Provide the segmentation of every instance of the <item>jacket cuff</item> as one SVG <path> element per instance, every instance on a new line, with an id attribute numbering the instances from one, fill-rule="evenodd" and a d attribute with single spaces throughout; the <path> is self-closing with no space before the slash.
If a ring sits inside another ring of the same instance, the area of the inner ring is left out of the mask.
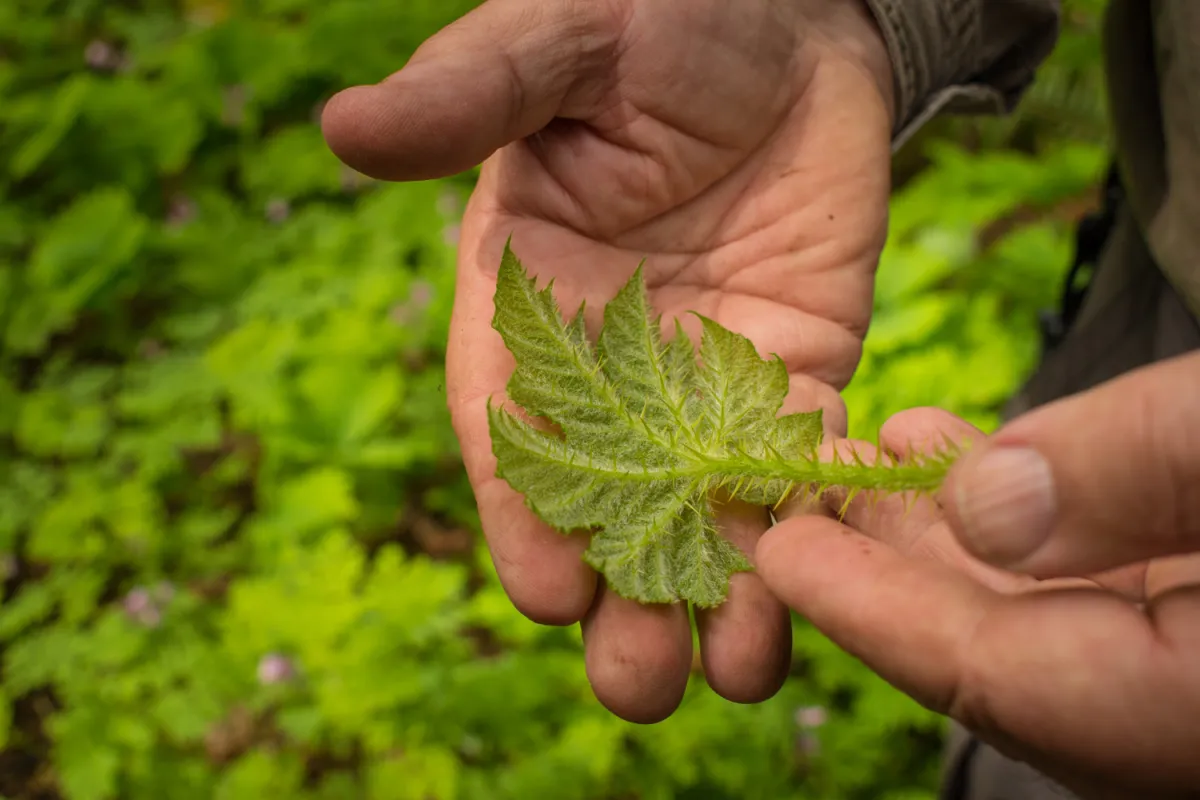
<path id="1" fill-rule="evenodd" d="M 879 25 L 892 62 L 896 109 L 892 146 L 897 148 L 939 111 L 971 113 L 1004 113 L 1012 109 L 1032 81 L 1038 66 L 1049 54 L 1057 40 L 1061 10 L 1059 0 L 865 0 Z"/>

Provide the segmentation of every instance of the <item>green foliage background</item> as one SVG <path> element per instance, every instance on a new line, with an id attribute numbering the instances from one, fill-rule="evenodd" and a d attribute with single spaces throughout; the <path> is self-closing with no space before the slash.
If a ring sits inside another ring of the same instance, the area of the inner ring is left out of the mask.
<path id="1" fill-rule="evenodd" d="M 931 798 L 941 722 L 885 685 L 798 620 L 794 674 L 777 699 L 755 707 L 734 706 L 712 695 L 698 673 L 681 712 L 660 726 L 634 727 L 612 718 L 590 696 L 577 631 L 534 627 L 508 606 L 477 538 L 474 511 L 444 407 L 442 356 L 453 285 L 453 233 L 470 178 L 401 186 L 376 185 L 341 167 L 326 149 L 315 122 L 321 101 L 343 85 L 375 80 L 397 68 L 423 38 L 468 8 L 470 0 L 8 0 L 0 5 L 0 515 L 0 796 L 25 799 L 354 798 L 401 800 L 500 798 L 891 798 Z M 991 428 L 1003 402 L 1038 357 L 1037 310 L 1052 305 L 1070 253 L 1070 222 L 1090 204 L 1106 159 L 1096 31 L 1100 3 L 1073 0 L 1065 38 L 1018 116 L 1005 121 L 941 121 L 898 157 L 891 239 L 880 271 L 877 315 L 860 373 L 846 393 L 856 434 L 869 435 L 889 413 L 916 404 L 939 404 Z"/>

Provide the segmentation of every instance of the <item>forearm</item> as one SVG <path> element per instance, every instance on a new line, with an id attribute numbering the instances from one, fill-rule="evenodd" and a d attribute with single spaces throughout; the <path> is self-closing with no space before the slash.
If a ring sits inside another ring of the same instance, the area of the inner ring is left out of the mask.
<path id="1" fill-rule="evenodd" d="M 865 0 L 877 19 L 891 58 L 895 97 L 894 140 L 896 147 L 936 113 L 945 110 L 973 113 L 1001 113 L 1011 109 L 1031 82 L 1037 68 L 1049 54 L 1057 39 L 1061 9 L 1061 0 Z"/>

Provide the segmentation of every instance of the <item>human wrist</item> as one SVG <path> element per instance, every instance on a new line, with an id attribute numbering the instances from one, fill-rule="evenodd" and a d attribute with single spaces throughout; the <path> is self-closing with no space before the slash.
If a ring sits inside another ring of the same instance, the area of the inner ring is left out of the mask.
<path id="1" fill-rule="evenodd" d="M 894 126 L 896 122 L 897 106 L 894 72 L 891 56 L 883 32 L 875 15 L 865 0 L 855 0 L 845 4 L 852 7 L 856 25 L 863 30 L 849 45 L 858 56 L 878 87 L 887 107 L 889 123 Z"/>
<path id="2" fill-rule="evenodd" d="M 805 7 L 805 19 L 826 43 L 831 52 L 853 64 L 870 78 L 887 110 L 889 124 L 895 126 L 897 114 L 897 94 L 892 60 L 883 31 L 867 0 L 801 0 Z"/>

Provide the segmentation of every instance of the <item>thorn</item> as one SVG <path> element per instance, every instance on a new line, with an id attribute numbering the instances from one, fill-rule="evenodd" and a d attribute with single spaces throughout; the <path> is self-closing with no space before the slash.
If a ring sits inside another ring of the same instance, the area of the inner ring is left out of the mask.
<path id="1" fill-rule="evenodd" d="M 838 517 L 839 521 L 843 520 L 852 502 L 858 493 L 859 489 L 852 489 L 848 492 L 847 496 L 838 513 Z"/>

